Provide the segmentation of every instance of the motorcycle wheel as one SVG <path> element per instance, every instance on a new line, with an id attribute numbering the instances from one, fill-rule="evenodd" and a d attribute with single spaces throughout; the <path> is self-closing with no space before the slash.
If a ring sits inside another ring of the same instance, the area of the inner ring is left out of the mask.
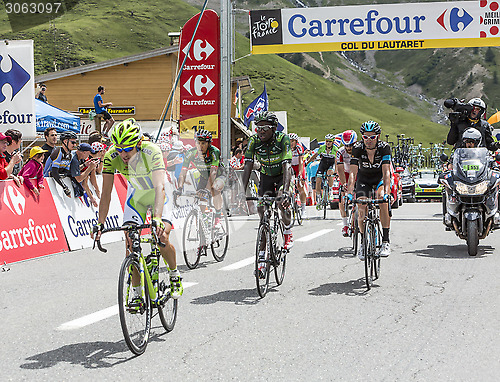
<path id="1" fill-rule="evenodd" d="M 476 256 L 477 254 L 478 247 L 479 241 L 478 224 L 477 220 L 467 220 L 467 238 L 468 254 L 471 256 Z"/>

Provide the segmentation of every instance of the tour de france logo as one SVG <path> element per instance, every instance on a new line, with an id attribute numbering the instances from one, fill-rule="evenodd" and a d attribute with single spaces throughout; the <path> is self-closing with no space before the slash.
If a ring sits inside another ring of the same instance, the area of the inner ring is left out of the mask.
<path id="1" fill-rule="evenodd" d="M 257 45 L 261 45 L 282 44 L 282 31 L 281 10 L 267 10 L 265 11 L 253 11 L 251 14 L 251 31 L 253 44 Z"/>

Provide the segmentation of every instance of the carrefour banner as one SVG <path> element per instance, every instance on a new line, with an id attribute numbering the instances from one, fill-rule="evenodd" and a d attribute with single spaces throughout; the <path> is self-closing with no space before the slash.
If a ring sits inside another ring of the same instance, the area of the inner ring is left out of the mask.
<path id="1" fill-rule="evenodd" d="M 312 51 L 381 50 L 441 48 L 481 46 L 500 46 L 500 14 L 498 1 L 482 0 L 480 1 L 467 1 L 424 3 L 377 4 L 353 6 L 283 9 L 250 11 L 251 52 L 255 54 L 303 52 Z"/>
<path id="2" fill-rule="evenodd" d="M 24 137 L 36 137 L 35 125 L 36 119 L 35 113 L 34 88 L 34 65 L 33 40 L 19 41 L 6 41 L 0 41 L 0 130 L 4 131 L 8 129 L 17 129 L 21 131 Z"/>

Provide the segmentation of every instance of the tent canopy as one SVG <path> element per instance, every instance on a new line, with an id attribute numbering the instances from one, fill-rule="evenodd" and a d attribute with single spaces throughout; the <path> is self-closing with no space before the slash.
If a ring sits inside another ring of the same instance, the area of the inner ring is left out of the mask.
<path id="1" fill-rule="evenodd" d="M 43 132 L 46 128 L 55 127 L 58 133 L 69 130 L 80 133 L 80 118 L 74 115 L 37 99 L 35 99 L 36 123 L 36 132 Z"/>

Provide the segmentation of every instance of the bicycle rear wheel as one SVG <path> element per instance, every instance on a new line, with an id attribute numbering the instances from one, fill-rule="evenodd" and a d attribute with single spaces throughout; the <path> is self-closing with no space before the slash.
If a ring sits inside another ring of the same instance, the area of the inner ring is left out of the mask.
<path id="1" fill-rule="evenodd" d="M 130 350 L 137 355 L 143 354 L 147 346 L 151 327 L 152 307 L 148 289 L 146 283 L 139 288 L 142 295 L 139 299 L 135 299 L 132 283 L 132 276 L 133 272 L 139 279 L 140 269 L 139 261 L 129 256 L 125 258 L 121 266 L 118 287 L 118 300 L 120 321 L 125 341 Z"/>
<path id="2" fill-rule="evenodd" d="M 198 266 L 203 249 L 202 240 L 202 230 L 199 213 L 193 209 L 188 215 L 184 224 L 183 237 L 183 253 L 186 265 L 189 269 L 193 269 Z"/>
<path id="3" fill-rule="evenodd" d="M 168 332 L 172 331 L 175 325 L 177 314 L 178 300 L 171 297 L 171 292 L 170 279 L 168 269 L 166 265 L 164 267 L 160 267 L 159 271 L 158 288 L 158 301 L 157 306 L 160 320 L 165 330 Z"/>
<path id="4" fill-rule="evenodd" d="M 227 214 L 222 210 L 222 217 L 220 225 L 221 228 L 213 234 L 213 241 L 211 245 L 211 249 L 214 259 L 218 262 L 223 261 L 227 252 L 229 239 L 229 226 Z"/>
<path id="5" fill-rule="evenodd" d="M 281 285 L 283 282 L 285 274 L 286 262 L 286 258 L 287 252 L 284 248 L 284 226 L 283 221 L 279 220 L 274 223 L 274 233 L 276 236 L 276 240 L 275 245 L 273 249 L 273 258 L 275 278 L 277 284 Z"/>
<path id="6" fill-rule="evenodd" d="M 352 241 L 353 255 L 357 256 L 359 241 L 359 228 L 358 224 L 357 217 L 353 217 L 352 226 L 351 226 L 352 231 L 351 233 L 352 237 Z"/>
<path id="7" fill-rule="evenodd" d="M 267 293 L 269 284 L 269 280 L 271 257 L 271 238 L 269 228 L 267 225 L 263 224 L 259 226 L 256 246 L 255 265 L 255 273 L 257 289 L 259 295 L 262 299 Z M 260 263 L 265 263 L 265 267 L 263 269 L 259 269 Z M 262 259 L 260 257 L 261 248 L 264 253 Z"/>
<path id="8" fill-rule="evenodd" d="M 365 224 L 365 230 L 363 246 L 364 251 L 365 279 L 366 285 L 368 290 L 370 290 L 373 284 L 373 259 L 375 250 L 372 239 L 373 239 L 371 223 L 367 222 Z"/>

